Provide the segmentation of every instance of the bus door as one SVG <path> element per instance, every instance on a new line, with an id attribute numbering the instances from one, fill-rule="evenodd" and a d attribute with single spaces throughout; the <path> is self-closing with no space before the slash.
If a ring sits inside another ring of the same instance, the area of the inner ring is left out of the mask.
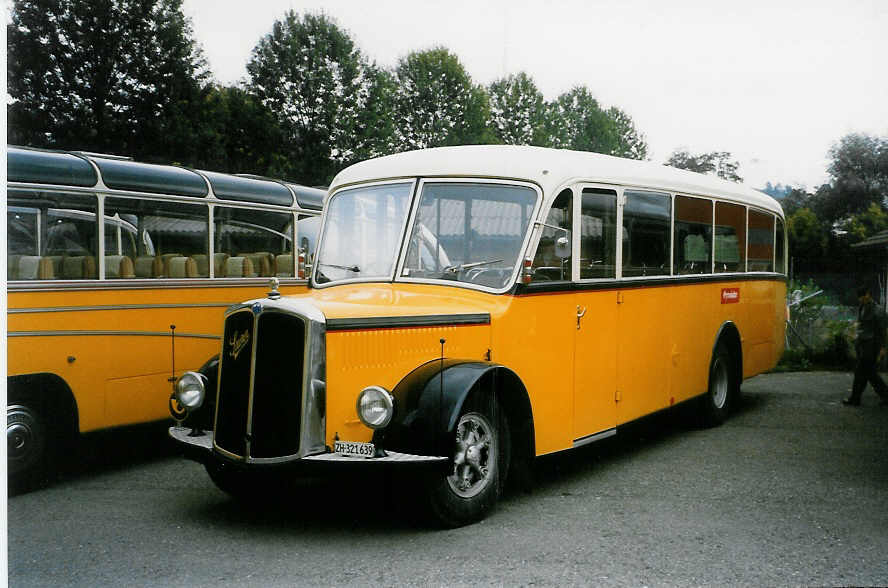
<path id="1" fill-rule="evenodd" d="M 668 193 L 626 189 L 621 197 L 620 224 L 622 228 L 620 253 L 621 281 L 622 288 L 616 293 L 618 314 L 615 340 L 617 356 L 616 405 L 618 423 L 624 423 L 669 406 L 670 367 L 672 360 L 672 332 L 673 310 L 670 298 L 676 288 L 661 279 L 670 275 L 670 234 L 671 198 Z"/>
<path id="2" fill-rule="evenodd" d="M 573 431 L 574 447 L 613 433 L 616 422 L 616 365 L 617 355 L 615 338 L 618 328 L 615 283 L 616 257 L 617 193 L 612 189 L 583 187 L 577 190 L 578 198 L 574 205 L 574 234 L 580 237 L 574 240 L 575 277 L 579 279 L 578 289 L 575 295 L 576 317 L 574 374 L 574 424 Z"/>

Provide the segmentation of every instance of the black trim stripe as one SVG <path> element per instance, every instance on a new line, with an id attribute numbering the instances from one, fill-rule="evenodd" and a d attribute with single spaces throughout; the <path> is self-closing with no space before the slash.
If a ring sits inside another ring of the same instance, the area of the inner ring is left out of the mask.
<path id="1" fill-rule="evenodd" d="M 397 328 L 412 328 L 438 326 L 471 325 L 490 325 L 490 313 L 477 313 L 475 314 L 461 314 L 405 316 L 327 319 L 326 324 L 327 331 L 359 330 Z"/>
<path id="2" fill-rule="evenodd" d="M 759 274 L 719 274 L 693 275 L 657 278 L 639 279 L 607 280 L 591 282 L 548 281 L 525 284 L 517 284 L 507 293 L 514 296 L 531 295 L 547 293 L 570 292 L 596 290 L 623 290 L 654 287 L 666 287 L 691 284 L 761 281 L 787 282 L 787 277 L 781 274 L 767 273 Z"/>

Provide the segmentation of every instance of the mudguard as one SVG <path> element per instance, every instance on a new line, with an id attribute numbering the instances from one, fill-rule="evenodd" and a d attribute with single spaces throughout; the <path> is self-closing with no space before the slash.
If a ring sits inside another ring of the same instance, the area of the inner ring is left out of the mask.
<path id="1" fill-rule="evenodd" d="M 206 361 L 198 371 L 207 378 L 206 389 L 206 397 L 201 407 L 193 412 L 180 411 L 173 393 L 170 398 L 170 412 L 172 416 L 181 426 L 204 430 L 212 430 L 214 425 L 216 401 L 218 385 L 219 353 Z"/>
<path id="2" fill-rule="evenodd" d="M 470 392 L 485 378 L 491 378 L 490 384 L 495 389 L 500 378 L 518 378 L 512 371 L 502 365 L 486 362 L 454 359 L 432 360 L 413 370 L 392 391 L 395 404 L 395 413 L 391 423 L 387 427 L 375 431 L 373 439 L 375 444 L 383 449 L 422 455 L 448 455 L 452 454 L 451 439 L 464 403 Z"/>

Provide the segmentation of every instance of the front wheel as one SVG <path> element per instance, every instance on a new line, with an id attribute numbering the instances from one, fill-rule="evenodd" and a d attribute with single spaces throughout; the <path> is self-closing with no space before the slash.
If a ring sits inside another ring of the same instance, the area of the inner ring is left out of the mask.
<path id="1" fill-rule="evenodd" d="M 505 419 L 495 400 L 489 399 L 484 407 L 471 407 L 462 411 L 453 435 L 453 452 L 452 465 L 446 474 L 435 476 L 429 481 L 428 496 L 431 513 L 438 522 L 447 527 L 456 527 L 480 520 L 494 508 L 506 476 L 510 450 L 510 441 Z"/>

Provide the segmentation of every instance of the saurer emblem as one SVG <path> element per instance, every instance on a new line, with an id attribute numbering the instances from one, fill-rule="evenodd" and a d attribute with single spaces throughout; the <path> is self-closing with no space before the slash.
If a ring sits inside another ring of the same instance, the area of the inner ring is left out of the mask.
<path id="1" fill-rule="evenodd" d="M 247 344 L 249 342 L 250 336 L 248 331 L 245 331 L 239 335 L 235 332 L 230 338 L 229 341 L 230 349 L 229 354 L 232 359 L 236 360 L 240 353 Z"/>

